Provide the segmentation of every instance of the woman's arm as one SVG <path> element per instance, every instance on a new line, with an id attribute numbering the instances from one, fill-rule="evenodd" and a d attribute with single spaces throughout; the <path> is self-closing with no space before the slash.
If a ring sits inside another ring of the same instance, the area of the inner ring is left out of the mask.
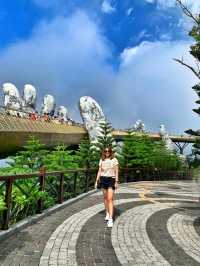
<path id="1" fill-rule="evenodd" d="M 117 182 L 119 182 L 119 167 L 118 163 L 115 167 L 115 177 Z"/>
<path id="2" fill-rule="evenodd" d="M 99 167 L 96 179 L 96 183 L 97 183 L 101 175 L 101 166 L 99 166 Z"/>
<path id="3" fill-rule="evenodd" d="M 117 165 L 119 164 L 115 165 L 114 170 L 115 168 L 115 188 L 118 188 L 119 178 L 119 165 Z"/>

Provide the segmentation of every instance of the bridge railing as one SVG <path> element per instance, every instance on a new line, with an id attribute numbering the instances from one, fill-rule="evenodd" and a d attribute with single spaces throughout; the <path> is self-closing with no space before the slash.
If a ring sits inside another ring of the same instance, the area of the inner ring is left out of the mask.
<path id="1" fill-rule="evenodd" d="M 0 229 L 5 230 L 9 228 L 9 225 L 13 224 L 27 217 L 38 213 L 42 213 L 44 209 L 46 209 L 58 203 L 59 204 L 68 199 L 90 190 L 94 187 L 95 178 L 96 178 L 97 169 L 81 169 L 49 172 L 45 172 L 45 168 L 41 168 L 40 172 L 36 173 L 22 174 L 18 175 L 0 176 Z M 168 180 L 188 180 L 192 179 L 192 170 L 176 171 L 166 171 L 157 169 L 137 168 L 126 168 L 124 169 L 120 169 L 120 183 L 127 182 L 146 181 L 155 180 L 153 181 Z M 4 203 L 2 208 L 2 203 Z"/>
<path id="2" fill-rule="evenodd" d="M 21 109 L 20 110 L 16 109 L 10 108 L 0 105 L 0 115 L 4 117 L 6 119 L 4 120 L 9 120 L 11 118 L 13 118 L 21 120 L 31 120 L 32 122 L 39 121 L 43 123 L 43 124 L 47 124 L 47 122 L 51 122 L 51 124 L 56 123 L 56 124 L 65 125 L 71 125 L 75 126 L 84 127 L 84 124 L 70 119 L 66 120 L 68 121 L 63 121 L 57 117 L 56 118 L 56 114 L 52 115 L 48 115 L 48 119 L 44 118 L 42 114 L 39 112 L 35 111 L 34 113 L 36 114 L 36 118 L 34 120 L 31 116 L 31 113 Z M 12 123 L 14 120 L 12 119 Z"/>
<path id="3" fill-rule="evenodd" d="M 182 180 L 192 180 L 193 178 L 193 172 L 192 170 L 187 168 L 182 170 L 166 170 L 154 168 L 148 168 L 142 167 L 144 168 L 125 168 L 121 169 L 120 173 L 121 179 L 124 182 L 129 182 L 148 181 L 153 181 Z"/>
<path id="4" fill-rule="evenodd" d="M 27 217 L 38 213 L 42 213 L 44 209 L 51 207 L 57 203 L 61 204 L 63 201 L 90 190 L 94 187 L 94 185 L 96 174 L 96 169 L 83 169 L 71 170 L 48 172 L 42 169 L 39 173 L 22 174 L 18 175 L 0 176 L 0 198 L 4 203 L 3 210 L 1 210 L 1 206 L 2 202 L 0 200 L 0 229 L 7 230 L 10 224 L 13 224 Z M 25 201 L 26 205 L 22 205 Z"/>

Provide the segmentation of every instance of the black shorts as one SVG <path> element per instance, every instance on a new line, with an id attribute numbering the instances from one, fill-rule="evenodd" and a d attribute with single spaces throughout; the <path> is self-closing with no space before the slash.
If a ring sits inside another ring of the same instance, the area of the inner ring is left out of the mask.
<path id="1" fill-rule="evenodd" d="M 100 177 L 100 182 L 101 188 L 105 189 L 112 188 L 114 191 L 115 189 L 115 178 L 111 177 L 103 176 Z"/>

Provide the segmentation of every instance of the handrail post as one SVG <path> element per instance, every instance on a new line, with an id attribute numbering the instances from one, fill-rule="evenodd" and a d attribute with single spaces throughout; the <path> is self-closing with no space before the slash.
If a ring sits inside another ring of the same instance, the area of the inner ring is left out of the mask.
<path id="1" fill-rule="evenodd" d="M 9 226 L 10 215 L 11 211 L 11 207 L 12 193 L 13 178 L 11 177 L 9 178 L 4 182 L 6 182 L 6 186 L 5 201 L 6 208 L 3 212 L 3 221 L 2 228 L 3 230 L 7 230 Z"/>
<path id="2" fill-rule="evenodd" d="M 124 173 L 125 177 L 125 182 L 128 183 L 129 169 L 128 164 L 127 162 Z"/>
<path id="3" fill-rule="evenodd" d="M 157 177 L 158 169 L 155 167 L 153 171 L 154 179 L 154 181 L 157 181 L 158 178 Z"/>
<path id="4" fill-rule="evenodd" d="M 40 169 L 39 184 L 39 191 L 42 191 L 40 192 L 44 191 L 45 179 L 45 173 L 46 169 L 45 166 L 42 166 Z M 43 200 L 40 198 L 38 201 L 37 205 L 37 209 L 36 213 L 40 214 L 41 212 L 42 214 L 43 204 Z"/>
<path id="5" fill-rule="evenodd" d="M 193 170 L 192 169 L 188 169 L 188 175 L 189 175 L 188 179 L 192 180 L 193 178 Z"/>
<path id="6" fill-rule="evenodd" d="M 76 172 L 78 171 L 74 172 L 74 178 L 73 191 L 73 196 L 75 197 L 77 193 L 77 180 L 78 172 Z"/>
<path id="7" fill-rule="evenodd" d="M 58 199 L 58 203 L 62 204 L 64 200 L 64 175 L 62 171 L 60 174 L 60 181 L 59 190 Z"/>

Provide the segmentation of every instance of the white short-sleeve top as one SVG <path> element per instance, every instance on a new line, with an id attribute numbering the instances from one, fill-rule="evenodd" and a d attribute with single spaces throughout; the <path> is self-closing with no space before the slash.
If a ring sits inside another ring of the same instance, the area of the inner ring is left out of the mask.
<path id="1" fill-rule="evenodd" d="M 103 176 L 114 177 L 115 179 L 115 166 L 119 164 L 117 158 L 109 159 L 109 158 L 104 160 L 100 159 L 99 164 L 100 167 L 101 165 L 101 176 Z"/>

